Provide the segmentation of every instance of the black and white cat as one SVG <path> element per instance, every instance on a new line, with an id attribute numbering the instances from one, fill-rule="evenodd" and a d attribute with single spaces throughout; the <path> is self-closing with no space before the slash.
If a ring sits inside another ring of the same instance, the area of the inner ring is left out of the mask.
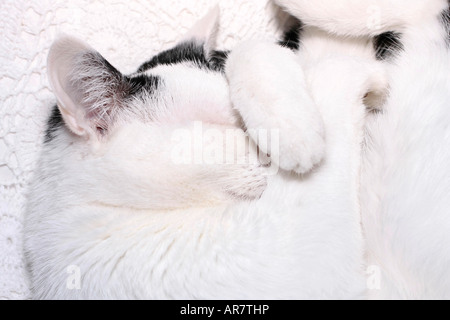
<path id="1" fill-rule="evenodd" d="M 115 69 L 97 52 L 78 40 L 65 37 L 54 43 L 49 56 L 49 78 L 59 103 L 51 118 L 43 152 L 30 193 L 25 229 L 25 247 L 35 298 L 207 298 L 226 299 L 333 298 L 363 298 L 366 293 L 364 248 L 360 219 L 359 185 L 365 111 L 364 100 L 369 92 L 382 93 L 386 85 L 384 67 L 377 63 L 370 36 L 399 28 L 404 32 L 402 42 L 408 54 L 407 31 L 421 24 L 411 15 L 405 23 L 382 24 L 385 29 L 373 33 L 351 28 L 360 38 L 345 38 L 349 23 L 358 24 L 361 12 L 355 9 L 355 20 L 339 21 L 338 3 L 323 0 L 310 4 L 305 1 L 279 1 L 310 26 L 303 29 L 301 48 L 297 53 L 268 42 L 245 42 L 230 53 L 225 65 L 225 54 L 213 50 L 213 36 L 217 23 L 218 12 L 214 11 L 199 23 L 177 47 L 161 54 L 142 66 L 138 73 L 126 77 Z M 377 246 L 390 238 L 379 238 L 381 225 L 375 220 L 373 234 L 367 227 L 372 210 L 388 206 L 381 196 L 372 204 L 373 194 L 382 191 L 385 182 L 379 170 L 394 164 L 379 152 L 396 151 L 375 144 L 372 158 L 364 163 L 362 208 L 372 261 L 383 267 L 390 262 L 376 252 Z M 435 0 L 436 7 L 421 13 L 428 28 L 422 30 L 442 52 L 439 73 L 448 55 L 443 29 L 437 18 L 446 1 Z M 390 121 L 374 120 L 371 131 L 374 141 L 388 139 Z M 205 163 L 205 150 L 223 150 L 224 163 Z M 258 162 L 258 150 L 270 154 L 272 163 L 282 169 L 275 176 L 271 167 Z M 391 95 L 387 109 L 395 98 L 398 69 L 390 79 Z M 187 152 L 173 152 L 192 142 L 192 161 L 184 161 Z M 228 132 L 237 145 L 245 145 L 244 152 L 229 147 Z M 268 142 L 258 136 L 260 132 L 273 133 L 276 138 Z M 438 111 L 445 112 L 441 105 L 447 91 L 436 97 Z M 443 77 L 440 85 L 448 88 L 448 77 Z M 368 179 L 376 184 L 369 194 Z"/>

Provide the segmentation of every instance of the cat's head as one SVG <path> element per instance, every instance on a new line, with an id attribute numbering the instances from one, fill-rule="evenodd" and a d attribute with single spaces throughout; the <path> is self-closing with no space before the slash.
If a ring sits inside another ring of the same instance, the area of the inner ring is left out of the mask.
<path id="1" fill-rule="evenodd" d="M 260 196 L 266 185 L 259 163 L 251 155 L 257 151 L 243 131 L 233 110 L 229 95 L 229 88 L 223 72 L 226 54 L 214 50 L 214 41 L 218 26 L 219 10 L 215 8 L 192 28 L 182 41 L 173 48 L 159 54 L 143 65 L 133 75 L 124 75 L 109 63 L 100 53 L 81 41 L 70 37 L 62 37 L 52 45 L 48 59 L 48 71 L 50 83 L 57 98 L 59 111 L 64 122 L 63 133 L 73 143 L 82 146 L 86 155 L 82 159 L 101 159 L 90 166 L 106 167 L 101 179 L 112 180 L 104 183 L 116 183 L 136 189 L 136 199 L 146 195 L 151 199 L 138 207 L 147 207 L 149 203 L 158 208 L 184 207 L 192 203 L 241 198 L 254 199 Z M 205 161 L 205 150 L 218 163 L 212 163 L 210 158 Z M 236 145 L 247 145 L 246 149 L 236 152 Z M 235 140 L 232 145 L 226 145 L 230 138 Z"/>
<path id="2" fill-rule="evenodd" d="M 48 73 L 50 82 L 58 100 L 58 106 L 67 127 L 75 134 L 91 142 L 105 139 L 114 132 L 115 128 L 123 124 L 127 120 L 132 121 L 139 117 L 144 121 L 182 123 L 192 120 L 203 121 L 213 124 L 235 125 L 235 117 L 230 106 L 226 81 L 222 73 L 226 54 L 213 50 L 217 28 L 219 11 L 215 8 L 192 28 L 176 46 L 157 55 L 141 66 L 137 72 L 131 75 L 124 75 L 107 61 L 101 54 L 84 42 L 69 36 L 62 36 L 52 45 L 48 59 Z"/>

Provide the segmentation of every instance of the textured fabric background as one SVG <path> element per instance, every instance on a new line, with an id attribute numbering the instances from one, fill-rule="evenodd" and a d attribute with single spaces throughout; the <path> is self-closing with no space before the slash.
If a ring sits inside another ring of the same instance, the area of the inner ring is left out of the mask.
<path id="1" fill-rule="evenodd" d="M 22 227 L 27 188 L 39 153 L 48 112 L 55 101 L 49 87 L 46 75 L 46 59 L 49 47 L 57 34 L 66 33 L 80 37 L 97 49 L 114 65 L 124 73 L 132 72 L 153 54 L 174 44 L 192 24 L 218 2 L 222 12 L 218 44 L 220 48 L 232 48 L 237 41 L 260 35 L 268 36 L 278 35 L 287 17 L 268 0 L 100 0 L 0 0 L 0 228 L 0 299 L 22 299 L 30 296 L 26 277 L 22 252 Z"/>

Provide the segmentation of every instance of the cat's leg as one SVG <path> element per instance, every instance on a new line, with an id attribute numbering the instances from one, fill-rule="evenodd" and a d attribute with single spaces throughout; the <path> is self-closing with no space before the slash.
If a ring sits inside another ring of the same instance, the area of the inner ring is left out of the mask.
<path id="1" fill-rule="evenodd" d="M 388 0 L 317 0 L 313 1 L 307 0 L 276 0 L 274 1 L 294 16 L 302 20 L 305 24 L 321 28 L 329 32 L 341 35 L 360 36 L 373 36 L 390 31 L 397 31 L 401 32 L 404 27 L 430 17 L 435 16 L 444 10 L 448 5 L 448 0 L 398 0 L 394 1 Z"/>
<path id="2" fill-rule="evenodd" d="M 326 155 L 320 167 L 305 179 L 298 182 L 288 194 L 297 195 L 296 203 L 302 203 L 295 212 L 301 222 L 296 225 L 298 232 L 295 245 L 308 253 L 299 253 L 299 266 L 310 266 L 306 273 L 321 280 L 315 281 L 311 296 L 322 298 L 321 294 L 327 294 L 327 298 L 363 298 L 366 290 L 366 277 L 364 267 L 364 240 L 361 227 L 360 186 L 361 155 L 366 112 L 366 108 L 363 103 L 364 96 L 369 92 L 376 91 L 387 85 L 383 70 L 372 63 L 353 58 L 344 57 L 326 60 L 310 66 L 305 71 L 308 86 L 324 120 L 326 136 Z M 320 258 L 309 258 L 320 252 Z M 307 281 L 303 280 L 306 284 L 301 283 L 306 288 Z M 330 292 L 330 283 L 334 290 Z M 295 198 L 282 200 L 289 201 Z"/>
<path id="3" fill-rule="evenodd" d="M 303 71 L 296 55 L 291 51 L 268 42 L 260 42 L 252 41 L 239 45 L 230 55 L 226 67 L 226 74 L 229 81 L 231 96 L 235 109 L 239 112 L 250 135 L 258 144 L 261 151 L 270 154 L 271 161 L 282 169 L 299 173 L 305 173 L 309 171 L 323 159 L 325 146 L 323 120 L 314 102 L 306 88 L 306 83 Z M 266 144 L 258 142 L 257 134 L 259 130 L 279 130 L 279 142 L 277 146 Z"/>

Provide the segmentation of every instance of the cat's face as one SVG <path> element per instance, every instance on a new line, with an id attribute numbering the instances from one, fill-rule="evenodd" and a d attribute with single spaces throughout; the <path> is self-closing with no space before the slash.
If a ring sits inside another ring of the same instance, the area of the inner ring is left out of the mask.
<path id="1" fill-rule="evenodd" d="M 214 11 L 198 23 L 179 45 L 156 56 L 139 68 L 138 72 L 128 76 L 121 73 L 92 48 L 76 39 L 65 36 L 54 43 L 49 54 L 48 65 L 49 78 L 58 100 L 58 107 L 71 139 L 82 145 L 94 157 L 99 157 L 115 168 L 116 181 L 140 184 L 140 189 L 154 197 L 152 205 L 163 208 L 180 207 L 199 202 L 237 198 L 254 199 L 260 196 L 266 185 L 261 166 L 251 155 L 256 153 L 256 148 L 249 140 L 240 126 L 231 104 L 228 85 L 223 73 L 224 59 L 225 54 L 211 49 L 211 37 L 216 30 L 218 13 Z M 162 192 L 165 196 L 157 197 L 157 192 Z"/>

